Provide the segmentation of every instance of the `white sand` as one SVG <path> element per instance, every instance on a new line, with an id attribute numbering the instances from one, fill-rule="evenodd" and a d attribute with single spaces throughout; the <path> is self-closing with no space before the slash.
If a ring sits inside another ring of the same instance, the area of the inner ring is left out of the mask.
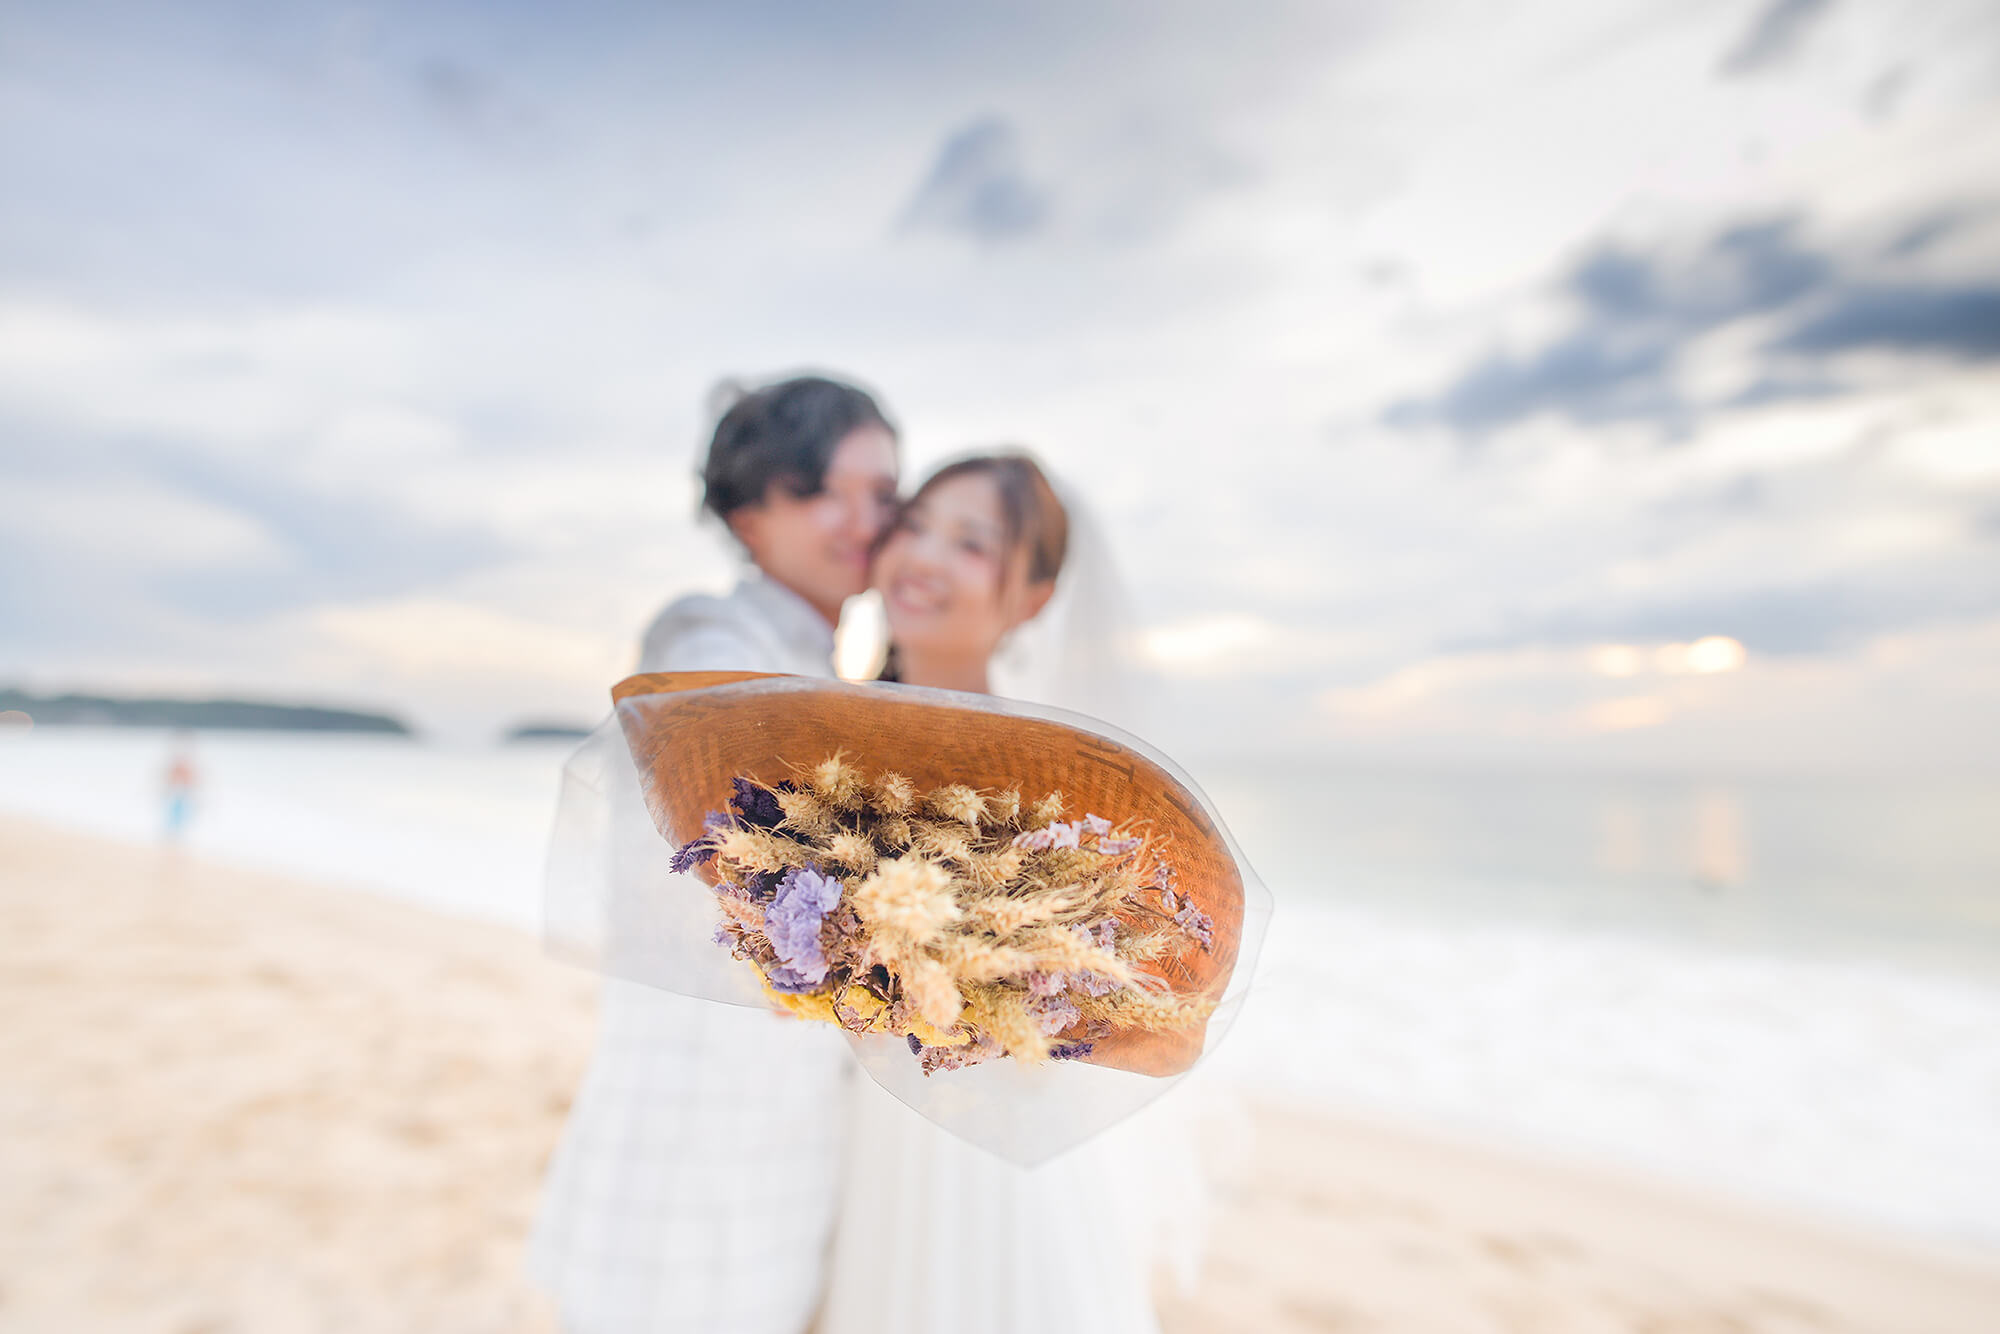
<path id="1" fill-rule="evenodd" d="M 550 1329 L 547 1307 L 521 1280 L 520 1253 L 541 1173 L 589 1051 L 592 987 L 589 977 L 544 959 L 529 938 L 380 900 L 0 820 L 0 1330 L 484 1331 Z M 1259 1109 L 1255 1155 L 1215 1218 L 1213 1259 L 1196 1293 L 1161 1289 L 1170 1334 L 1233 1331 L 1865 1331 L 1899 1334 L 2000 1329 L 2000 1263 L 1919 1251 L 1657 1186 L 1297 1110 Z"/>

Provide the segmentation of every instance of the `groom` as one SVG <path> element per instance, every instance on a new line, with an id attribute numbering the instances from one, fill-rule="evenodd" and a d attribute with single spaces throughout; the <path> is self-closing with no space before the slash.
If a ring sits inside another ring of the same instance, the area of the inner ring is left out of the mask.
<path id="1" fill-rule="evenodd" d="M 606 979 L 598 1047 L 551 1166 L 530 1249 L 530 1272 L 556 1297 L 565 1329 L 575 1334 L 678 1330 L 708 1334 L 802 1334 L 818 1304 L 839 1186 L 848 1056 L 838 1031 Z M 895 512 L 898 469 L 896 434 L 875 401 L 855 385 L 803 376 L 741 394 L 718 421 L 703 469 L 703 507 L 726 526 L 751 567 L 728 596 L 685 596 L 665 607 L 643 636 L 642 671 L 745 670 L 828 676 L 841 604 L 866 587 L 870 551 Z"/>
<path id="2" fill-rule="evenodd" d="M 643 637 L 640 671 L 735 669 L 830 675 L 833 632 L 845 600 L 866 590 L 870 552 L 896 511 L 898 475 L 897 436 L 872 397 L 852 385 L 814 377 L 788 380 L 739 397 L 718 422 L 702 473 L 704 510 L 721 519 L 755 568 L 728 598 L 685 597 L 664 609 Z"/>

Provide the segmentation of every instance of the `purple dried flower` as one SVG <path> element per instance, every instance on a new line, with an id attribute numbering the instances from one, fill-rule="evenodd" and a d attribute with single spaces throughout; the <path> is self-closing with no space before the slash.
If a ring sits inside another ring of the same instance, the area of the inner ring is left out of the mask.
<path id="1" fill-rule="evenodd" d="M 736 818 L 725 813 L 712 811 L 705 814 L 703 824 L 703 834 L 681 846 L 675 853 L 669 867 L 675 874 L 684 874 L 714 858 L 718 850 L 711 838 L 718 830 L 736 827 Z"/>
<path id="2" fill-rule="evenodd" d="M 779 874 L 772 872 L 754 872 L 745 877 L 742 888 L 751 900 L 759 902 L 768 902 L 775 893 L 780 882 Z"/>
<path id="3" fill-rule="evenodd" d="M 1023 975 L 1022 981 L 1031 995 L 1036 998 L 1047 998 L 1057 996 L 1067 989 L 1069 982 L 1067 975 L 1059 973 L 1053 974 L 1040 970 L 1032 970 Z"/>
<path id="4" fill-rule="evenodd" d="M 740 777 L 732 779 L 733 789 L 730 805 L 744 821 L 755 828 L 774 829 L 785 817 L 775 795 L 775 790 L 791 791 L 793 786 L 789 781 L 781 782 L 775 789 L 767 789 Z"/>
<path id="5" fill-rule="evenodd" d="M 1103 950 L 1110 951 L 1115 950 L 1115 941 L 1117 924 L 1115 920 L 1107 918 L 1099 923 L 1096 934 L 1096 942 Z"/>
<path id="6" fill-rule="evenodd" d="M 1080 1020 L 1081 1012 L 1074 1002 L 1061 995 L 1043 1001 L 1031 1007 L 1043 1035 L 1053 1035 L 1061 1032 Z"/>
<path id="7" fill-rule="evenodd" d="M 1015 836 L 1012 842 L 1015 847 L 1028 851 L 1039 851 L 1053 848 L 1078 849 L 1082 822 L 1056 822 L 1035 830 L 1027 831 Z"/>
<path id="8" fill-rule="evenodd" d="M 960 1046 L 924 1047 L 918 1054 L 926 1077 L 940 1070 L 954 1070 L 977 1064 L 1004 1054 L 1005 1048 L 991 1039 L 982 1036 Z"/>
<path id="9" fill-rule="evenodd" d="M 771 967 L 765 975 L 773 990 L 785 994 L 800 994 L 815 991 L 824 983 L 826 965 L 823 959 L 816 971 L 796 969 L 782 964 Z"/>
<path id="10" fill-rule="evenodd" d="M 1095 1043 L 1089 1040 L 1070 1043 L 1052 1045 L 1049 1050 L 1050 1058 L 1056 1060 L 1078 1060 L 1088 1056 L 1094 1049 Z"/>
<path id="11" fill-rule="evenodd" d="M 921 1056 L 925 1046 L 915 1033 L 906 1034 L 909 1050 L 913 1056 Z"/>
<path id="12" fill-rule="evenodd" d="M 1096 973 L 1084 972 L 1069 975 L 1070 985 L 1092 997 L 1101 997 L 1119 989 L 1120 983 L 1115 980 Z"/>
<path id="13" fill-rule="evenodd" d="M 1190 936 L 1206 948 L 1213 944 L 1213 920 L 1189 900 L 1174 915 L 1174 920 Z"/>
<path id="14" fill-rule="evenodd" d="M 682 845 L 674 854 L 670 863 L 670 870 L 676 874 L 685 874 L 712 859 L 716 854 L 716 849 L 703 835 Z"/>
<path id="15" fill-rule="evenodd" d="M 778 884 L 776 896 L 765 912 L 765 934 L 778 958 L 791 967 L 772 972 L 786 972 L 801 982 L 816 985 L 823 981 L 830 966 L 819 941 L 824 917 L 840 900 L 841 883 L 811 867 L 788 870 Z"/>
<path id="16" fill-rule="evenodd" d="M 1162 888 L 1160 892 L 1164 910 L 1170 913 L 1177 911 L 1178 907 L 1178 902 L 1174 891 L 1169 888 Z"/>
<path id="17" fill-rule="evenodd" d="M 1083 831 L 1101 837 L 1110 833 L 1112 828 L 1110 821 L 1098 815 L 1086 813 L 1082 818 L 1081 823 Z"/>
<path id="18" fill-rule="evenodd" d="M 1116 839 L 1100 838 L 1097 845 L 1099 852 L 1109 856 L 1121 856 L 1137 850 L 1144 841 L 1136 836 Z"/>

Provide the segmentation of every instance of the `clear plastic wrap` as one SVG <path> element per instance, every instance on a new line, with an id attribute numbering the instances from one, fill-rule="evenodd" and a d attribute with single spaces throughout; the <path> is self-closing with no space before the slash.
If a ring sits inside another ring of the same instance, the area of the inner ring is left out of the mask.
<path id="1" fill-rule="evenodd" d="M 774 786 L 838 753 L 863 773 L 903 773 L 921 790 L 956 783 L 983 791 L 1018 790 L 1028 802 L 1060 789 L 1071 812 L 1137 824 L 1157 836 L 1179 874 L 1168 904 L 1198 905 L 1213 930 L 1209 945 L 1165 960 L 1149 983 L 1166 993 L 1214 1004 L 1205 1019 L 1167 1031 L 1098 1033 L 1078 1059 L 1034 1061 L 1003 1058 L 927 1074 L 904 1036 L 847 1034 L 861 1065 L 883 1088 L 938 1126 L 1012 1161 L 1030 1165 L 1069 1148 L 1134 1112 L 1167 1089 L 1224 1037 L 1243 1003 L 1272 904 L 1212 805 L 1180 767 L 1145 743 L 1093 719 L 1008 699 L 914 687 L 734 673 L 681 673 L 632 678 L 618 687 L 613 716 L 584 743 L 567 764 L 546 877 L 548 944 L 559 955 L 618 977 L 722 1003 L 775 1007 L 758 968 L 716 942 L 722 921 L 713 868 L 675 869 L 675 850 L 705 835 L 708 812 L 729 812 L 733 778 Z"/>

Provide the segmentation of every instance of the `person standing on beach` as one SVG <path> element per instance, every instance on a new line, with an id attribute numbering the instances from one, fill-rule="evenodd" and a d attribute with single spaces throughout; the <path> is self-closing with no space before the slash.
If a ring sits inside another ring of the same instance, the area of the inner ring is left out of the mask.
<path id="1" fill-rule="evenodd" d="M 167 768 L 162 779 L 163 815 L 162 838 L 165 843 L 176 845 L 182 841 L 191 818 L 196 794 L 199 786 L 199 774 L 194 762 L 192 736 L 184 732 L 175 735 Z"/>
<path id="2" fill-rule="evenodd" d="M 802 1334 L 818 1304 L 840 1183 L 848 1056 L 839 1031 L 606 979 L 597 1049 L 548 1174 L 530 1246 L 530 1274 L 555 1297 L 565 1329 L 575 1334 L 682 1331 L 701 1334 Z M 724 523 L 753 566 L 728 596 L 685 596 L 665 607 L 643 636 L 640 671 L 746 670 L 832 676 L 833 633 L 844 601 L 866 588 L 871 551 L 896 511 L 897 434 L 873 398 L 851 384 L 804 376 L 738 395 L 717 423 L 702 473 L 705 509 Z M 716 1136 L 758 1148 L 747 1171 L 744 1155 L 715 1152 Z"/>

